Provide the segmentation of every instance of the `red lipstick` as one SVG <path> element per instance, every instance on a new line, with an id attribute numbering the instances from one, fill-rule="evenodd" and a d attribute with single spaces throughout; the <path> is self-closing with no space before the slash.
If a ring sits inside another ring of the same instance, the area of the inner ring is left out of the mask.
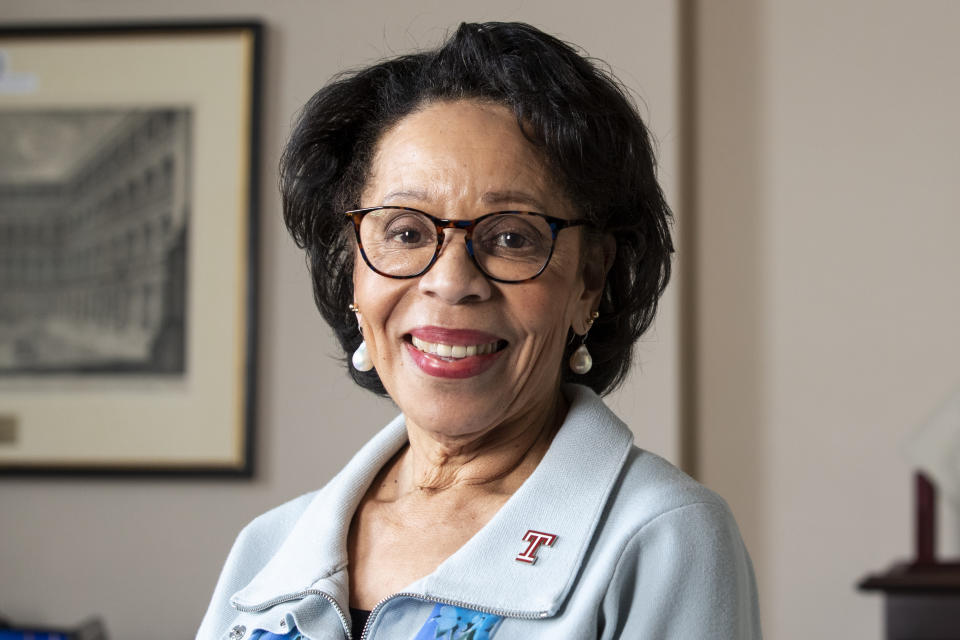
<path id="1" fill-rule="evenodd" d="M 435 377 L 461 379 L 476 376 L 490 368 L 503 352 L 503 348 L 492 353 L 480 354 L 457 358 L 445 357 L 421 351 L 410 342 L 405 342 L 406 351 L 418 368 L 425 373 Z M 496 335 L 476 330 L 453 329 L 431 326 L 414 328 L 409 335 L 425 342 L 446 344 L 452 346 L 476 346 L 497 343 L 499 347 L 505 342 Z"/>

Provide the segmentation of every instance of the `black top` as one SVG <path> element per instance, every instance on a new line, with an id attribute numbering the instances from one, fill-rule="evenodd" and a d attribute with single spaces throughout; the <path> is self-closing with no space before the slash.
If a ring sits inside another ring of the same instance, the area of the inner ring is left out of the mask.
<path id="1" fill-rule="evenodd" d="M 350 614 L 352 626 L 352 636 L 358 639 L 363 629 L 371 612 L 367 610 L 357 609 L 350 606 Z"/>

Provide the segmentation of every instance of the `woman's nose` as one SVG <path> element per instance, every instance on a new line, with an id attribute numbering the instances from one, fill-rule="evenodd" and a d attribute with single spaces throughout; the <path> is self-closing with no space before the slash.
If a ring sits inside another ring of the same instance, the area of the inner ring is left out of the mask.
<path id="1" fill-rule="evenodd" d="M 450 229 L 446 229 L 441 250 L 430 270 L 419 278 L 419 288 L 421 292 L 436 296 L 450 304 L 457 304 L 488 299 L 491 293 L 491 283 L 477 266 L 468 252 L 463 231 Z"/>

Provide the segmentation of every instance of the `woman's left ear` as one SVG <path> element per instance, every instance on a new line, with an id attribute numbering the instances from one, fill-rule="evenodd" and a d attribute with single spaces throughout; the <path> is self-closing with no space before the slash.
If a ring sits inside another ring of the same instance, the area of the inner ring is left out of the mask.
<path id="1" fill-rule="evenodd" d="M 597 309 L 599 305 L 599 299 L 602 294 L 608 273 L 614 261 L 616 253 L 616 242 L 612 235 L 604 234 L 600 240 L 591 242 L 585 253 L 583 266 L 584 300 L 587 304 L 588 313 Z"/>

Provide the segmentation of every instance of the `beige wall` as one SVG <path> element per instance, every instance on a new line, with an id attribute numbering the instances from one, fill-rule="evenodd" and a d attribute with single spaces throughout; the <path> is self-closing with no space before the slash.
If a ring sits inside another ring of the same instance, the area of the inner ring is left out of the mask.
<path id="1" fill-rule="evenodd" d="M 766 636 L 774 639 L 881 637 L 881 598 L 856 593 L 853 586 L 863 575 L 911 555 L 911 471 L 900 452 L 905 438 L 960 382 L 960 245 L 960 133 L 957 61 L 960 57 L 960 3 L 949 2 L 739 0 L 701 3 L 700 216 L 699 236 L 701 295 L 698 311 L 704 479 L 731 500 L 757 564 Z M 947 527 L 944 548 L 956 551 L 956 528 Z"/>
<path id="2" fill-rule="evenodd" d="M 113 638 L 159 639 L 191 637 L 200 619 L 231 541 L 244 523 L 267 508 L 323 484 L 373 432 L 394 414 L 393 407 L 355 389 L 331 356 L 336 353 L 332 339 L 313 307 L 303 260 L 283 230 L 275 188 L 278 156 L 294 112 L 334 72 L 389 54 L 435 43 L 461 20 L 526 20 L 584 47 L 591 54 L 609 61 L 618 75 L 641 96 L 662 151 L 662 175 L 669 195 L 676 192 L 676 21 L 673 0 L 574 2 L 504 0 L 482 3 L 459 1 L 353 2 L 169 0 L 163 3 L 138 3 L 115 0 L 56 1 L 0 0 L 0 19 L 7 21 L 176 19 L 254 16 L 266 23 L 262 157 L 261 287 L 258 404 L 257 476 L 253 481 L 0 479 L 0 613 L 18 621 L 69 625 L 93 613 L 103 614 Z M 676 293 L 671 291 L 655 333 L 640 346 L 642 369 L 611 402 L 634 429 L 640 444 L 676 460 L 678 411 Z"/>

